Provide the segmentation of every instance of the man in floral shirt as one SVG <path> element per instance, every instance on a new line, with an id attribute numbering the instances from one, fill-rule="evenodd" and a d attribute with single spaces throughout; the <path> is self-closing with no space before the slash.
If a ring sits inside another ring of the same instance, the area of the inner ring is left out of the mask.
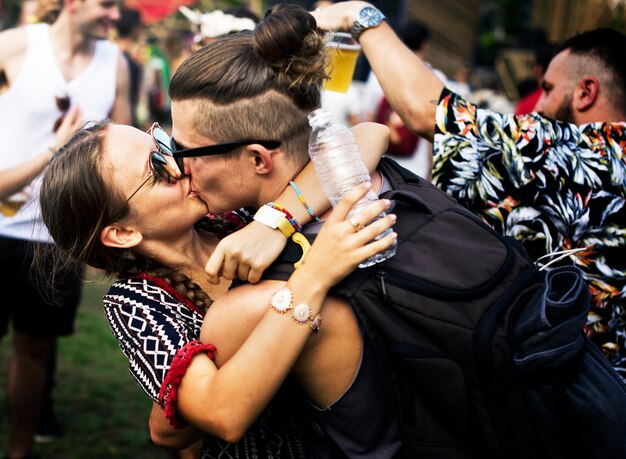
<path id="1" fill-rule="evenodd" d="M 626 378 L 626 256 L 626 210 L 625 206 L 626 164 L 623 159 L 626 142 L 626 122 L 610 122 L 626 119 L 622 106 L 626 108 L 626 38 L 617 31 L 604 29 L 584 33 L 568 40 L 548 68 L 542 84 L 544 92 L 536 108 L 543 113 L 521 116 L 503 115 L 480 109 L 444 89 L 436 114 L 434 182 L 463 204 L 472 209 L 497 230 L 520 240 L 535 260 L 546 254 L 569 249 L 584 249 L 568 258 L 584 271 L 592 296 L 592 306 L 585 331 L 613 361 L 622 375 Z M 549 262 L 547 257 L 539 262 Z"/>
<path id="2" fill-rule="evenodd" d="M 582 249 L 566 257 L 584 271 L 592 296 L 592 305 L 585 331 L 605 352 L 621 375 L 626 378 L 626 163 L 623 157 L 626 144 L 626 36 L 614 30 L 597 30 L 581 34 L 567 41 L 549 65 L 542 84 L 544 92 L 536 108 L 543 113 L 519 116 L 500 114 L 479 108 L 446 89 L 423 63 L 406 49 L 387 24 L 383 22 L 362 32 L 358 39 L 390 103 L 408 125 L 423 137 L 434 139 L 434 160 L 433 181 L 499 231 L 521 240 L 534 259 L 544 265 L 553 257 L 539 258 L 561 250 Z M 343 2 L 313 13 L 322 29 L 349 29 L 363 8 L 371 6 L 365 2 Z"/>

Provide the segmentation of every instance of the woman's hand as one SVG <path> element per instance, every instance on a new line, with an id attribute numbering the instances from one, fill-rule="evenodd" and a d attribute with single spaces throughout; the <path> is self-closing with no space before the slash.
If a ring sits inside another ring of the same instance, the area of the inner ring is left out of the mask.
<path id="1" fill-rule="evenodd" d="M 205 265 L 205 269 L 209 281 L 214 284 L 218 284 L 220 276 L 230 280 L 238 279 L 252 283 L 258 282 L 263 272 L 280 254 L 286 246 L 287 240 L 279 230 L 270 228 L 260 223 L 254 221 L 241 229 L 221 240 Z"/>
<path id="2" fill-rule="evenodd" d="M 378 240 L 373 239 L 391 227 L 396 222 L 396 215 L 390 214 L 367 225 L 371 221 L 389 208 L 390 201 L 384 199 L 373 202 L 362 208 L 349 218 L 347 216 L 352 208 L 367 192 L 371 187 L 371 183 L 367 182 L 356 187 L 348 192 L 337 205 L 323 226 L 298 270 L 313 270 L 313 277 L 325 287 L 330 288 L 336 284 L 349 274 L 361 263 L 372 256 L 392 246 L 397 238 L 397 234 L 393 232 Z"/>

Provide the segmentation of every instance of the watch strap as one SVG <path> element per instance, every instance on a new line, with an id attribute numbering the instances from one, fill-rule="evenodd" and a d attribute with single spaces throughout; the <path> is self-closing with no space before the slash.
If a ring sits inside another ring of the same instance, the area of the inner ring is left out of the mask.
<path id="1" fill-rule="evenodd" d="M 350 30 L 350 34 L 351 34 L 354 40 L 358 42 L 358 40 L 360 36 L 365 29 L 365 26 L 358 21 L 355 21 L 352 25 Z"/>
<path id="2" fill-rule="evenodd" d="M 284 234 L 287 239 L 289 239 L 296 231 L 295 229 L 289 220 L 283 214 L 283 217 L 277 221 L 277 228 Z"/>
<path id="3" fill-rule="evenodd" d="M 288 220 L 284 213 L 268 205 L 262 205 L 255 214 L 253 220 L 263 224 L 273 229 L 279 229 L 288 239 L 296 231 L 292 224 Z"/>
<path id="4" fill-rule="evenodd" d="M 358 42 L 361 35 L 366 29 L 377 27 L 386 18 L 382 12 L 376 8 L 371 6 L 366 6 L 359 11 L 357 18 L 353 23 L 350 29 L 350 32 L 353 38 Z"/>

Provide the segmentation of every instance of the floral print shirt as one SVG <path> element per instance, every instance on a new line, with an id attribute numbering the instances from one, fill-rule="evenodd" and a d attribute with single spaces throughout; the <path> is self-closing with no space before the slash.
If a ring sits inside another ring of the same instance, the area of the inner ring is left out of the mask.
<path id="1" fill-rule="evenodd" d="M 579 248 L 585 249 L 567 257 L 584 272 L 592 297 L 592 304 L 585 331 L 605 351 L 622 377 L 626 377 L 626 161 L 623 156 L 626 145 L 626 122 L 594 123 L 578 126 L 545 118 L 535 113 L 527 115 L 500 114 L 481 109 L 444 88 L 436 112 L 433 182 L 501 233 L 515 237 L 522 242 L 533 259 L 541 264 L 547 263 L 548 259 L 539 260 L 541 256 L 557 251 Z"/>

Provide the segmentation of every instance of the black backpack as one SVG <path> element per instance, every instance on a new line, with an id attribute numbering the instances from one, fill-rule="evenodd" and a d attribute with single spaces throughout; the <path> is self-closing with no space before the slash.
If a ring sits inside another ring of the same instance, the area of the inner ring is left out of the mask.
<path id="1" fill-rule="evenodd" d="M 579 269 L 568 266 L 542 272 L 531 262 L 517 241 L 499 234 L 436 187 L 384 157 L 379 168 L 393 188 L 382 196 L 394 200 L 398 220 L 394 228 L 398 235 L 397 255 L 384 262 L 355 272 L 333 290 L 349 300 L 375 349 L 378 363 L 384 374 L 402 436 L 405 458 L 626 458 L 626 386 L 596 347 L 587 341 L 582 332 L 589 304 L 589 292 Z M 296 244 L 289 246 L 273 270 L 293 271 L 292 263 L 302 255 Z"/>

